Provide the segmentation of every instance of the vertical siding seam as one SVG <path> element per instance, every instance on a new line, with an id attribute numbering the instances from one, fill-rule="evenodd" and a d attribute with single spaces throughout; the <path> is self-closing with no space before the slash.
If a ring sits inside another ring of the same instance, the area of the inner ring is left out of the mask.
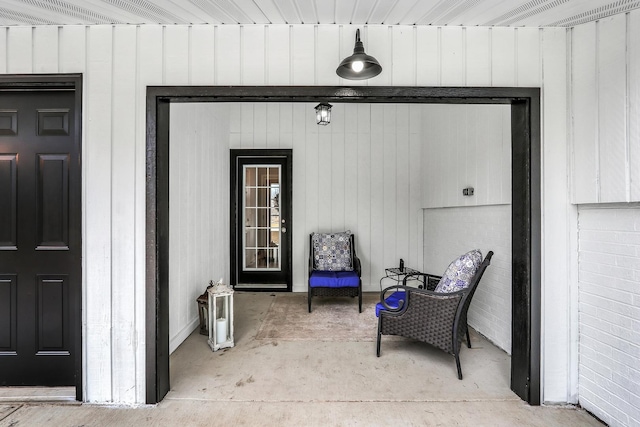
<path id="1" fill-rule="evenodd" d="M 289 25 L 288 38 L 289 51 L 288 54 L 288 71 L 289 75 L 287 80 L 289 85 L 293 85 L 293 77 L 294 73 L 293 60 L 293 25 Z M 293 127 L 291 130 L 293 131 Z M 293 111 L 292 114 L 293 117 Z"/>
<path id="2" fill-rule="evenodd" d="M 418 33 L 417 26 L 412 26 L 413 42 L 414 61 L 413 68 L 413 77 L 412 82 L 413 86 L 418 86 Z"/>
<path id="3" fill-rule="evenodd" d="M 270 84 L 269 77 L 269 61 L 270 59 L 269 54 L 270 50 L 269 39 L 269 27 L 266 25 L 263 26 L 264 36 L 264 42 L 263 46 L 264 52 L 264 61 L 263 80 L 265 84 Z M 241 67 L 241 69 L 245 67 Z"/>
<path id="4" fill-rule="evenodd" d="M 347 154 L 348 153 L 347 146 L 347 141 L 346 122 L 342 131 L 342 142 L 341 140 L 342 148 L 343 170 L 342 176 L 345 183 L 346 184 L 346 171 L 349 166 L 350 169 L 351 165 L 344 159 L 348 159 Z M 347 195 L 348 193 L 345 185 L 344 184 L 343 198 L 343 202 L 342 206 L 344 211 L 342 217 L 342 226 L 344 230 L 347 223 Z M 344 113 L 341 120 L 346 121 L 347 113 L 346 109 L 347 105 L 343 104 L 342 106 Z"/>
<path id="5" fill-rule="evenodd" d="M 388 38 L 389 47 L 391 55 L 390 56 L 391 61 L 390 72 L 389 81 L 392 86 L 394 84 L 393 80 L 394 74 L 393 72 L 394 68 L 394 47 L 393 26 L 389 25 L 387 28 Z M 367 85 L 369 85 L 369 81 L 367 81 Z"/>
<path id="6" fill-rule="evenodd" d="M 514 36 L 514 83 L 515 87 L 519 87 L 519 77 L 518 56 L 518 51 L 519 53 L 518 44 L 519 37 L 518 28 L 515 28 L 513 32 Z"/>
<path id="7" fill-rule="evenodd" d="M 244 85 L 244 53 L 245 29 L 244 25 L 240 25 L 239 28 L 239 69 L 240 67 L 239 73 L 239 77 L 240 85 Z M 254 122 L 254 130 L 255 128 L 255 120 Z"/>
<path id="8" fill-rule="evenodd" d="M 314 46 L 313 66 L 314 74 L 313 78 L 314 80 L 314 85 L 318 85 L 318 74 L 317 67 L 318 57 L 317 59 L 318 51 L 318 25 L 314 25 L 314 42 L 313 40 Z"/>
<path id="9" fill-rule="evenodd" d="M 463 80 L 462 84 L 463 86 L 467 86 L 468 69 L 467 68 L 467 34 L 466 27 L 462 27 L 461 32 L 462 30 L 462 60 L 463 76 Z"/>
<path id="10" fill-rule="evenodd" d="M 161 39 L 162 49 L 161 48 L 162 55 L 161 61 L 162 75 L 162 84 L 165 85 L 166 83 L 165 78 L 166 80 L 166 51 L 165 53 L 166 45 L 166 26 L 164 25 L 160 28 L 162 28 L 162 34 Z"/>
<path id="11" fill-rule="evenodd" d="M 631 148 L 631 131 L 630 126 L 631 115 L 630 111 L 631 107 L 630 105 L 631 75 L 631 58 L 630 47 L 631 43 L 630 34 L 630 13 L 626 13 L 625 16 L 625 176 L 626 198 L 627 203 L 631 201 Z"/>
<path id="12" fill-rule="evenodd" d="M 574 131 L 575 127 L 574 116 L 573 91 L 574 87 L 573 46 L 574 28 L 569 28 L 566 42 L 567 48 L 566 56 L 567 76 L 567 139 L 568 143 L 567 145 L 568 155 L 567 159 L 569 163 L 569 171 L 573 171 L 567 177 L 569 181 L 570 201 L 575 204 L 576 200 L 575 165 L 575 135 Z"/>
<path id="13" fill-rule="evenodd" d="M 492 35 L 493 28 L 489 28 L 488 31 L 488 52 L 489 56 L 488 60 L 489 68 L 489 86 L 493 88 L 493 43 L 492 38 L 493 40 L 493 33 Z"/>
<path id="14" fill-rule="evenodd" d="M 544 44 L 545 32 L 543 28 L 538 28 L 539 33 L 538 42 L 538 59 L 539 75 L 539 79 L 541 91 L 541 98 L 543 98 L 543 90 L 544 86 L 543 81 L 543 64 L 544 54 L 543 50 L 544 48 Z M 541 110 L 542 106 L 543 99 L 541 99 Z M 566 82 L 569 84 L 569 81 Z"/>
<path id="15" fill-rule="evenodd" d="M 187 28 L 187 45 L 188 43 L 187 52 L 187 66 L 188 80 L 188 84 L 191 85 L 192 83 L 193 55 L 192 54 L 193 47 L 192 46 L 192 32 L 193 26 L 189 25 Z"/>
<path id="16" fill-rule="evenodd" d="M 141 88 L 140 69 L 140 25 L 136 25 L 135 34 L 135 76 L 136 88 Z M 139 379 L 140 365 L 139 353 L 140 346 L 138 340 L 138 333 L 132 333 L 134 350 L 133 352 L 134 366 L 134 377 Z M 134 100 L 134 129 L 139 129 L 140 122 L 138 113 L 140 106 L 140 90 L 136 90 Z M 138 302 L 137 297 L 137 292 L 133 292 L 133 310 L 134 330 L 137 331 L 140 325 L 137 324 L 138 314 L 137 306 Z M 135 201 L 137 199 L 135 190 L 138 186 L 138 174 L 134 172 L 133 187 L 134 185 L 134 206 L 133 204 L 134 220 L 138 217 L 137 209 L 138 205 Z M 134 249 L 138 247 L 137 234 L 139 233 L 133 232 L 133 248 L 134 266 L 138 265 L 138 251 Z M 139 385 L 137 379 L 135 382 L 134 400 L 137 401 Z M 137 150 L 133 150 L 133 160 L 135 166 L 138 163 Z M 134 285 L 136 289 L 140 284 L 135 282 L 136 276 L 134 267 Z M 144 142 L 146 146 L 146 138 Z"/>
<path id="17" fill-rule="evenodd" d="M 413 227 L 411 220 L 413 216 L 413 210 L 414 206 L 412 202 L 413 198 L 413 189 L 412 182 L 413 173 L 411 160 L 412 158 L 412 135 L 411 128 L 412 130 L 411 120 L 412 116 L 411 112 L 412 108 L 419 107 L 409 103 L 408 108 L 408 117 L 407 124 L 408 122 L 407 132 L 408 136 L 407 163 L 408 176 L 407 183 L 407 194 L 408 198 L 407 205 L 407 214 L 409 230 L 409 238 L 407 244 L 409 254 L 414 254 L 414 249 L 412 246 L 411 230 Z M 409 259 L 413 258 L 413 255 L 411 255 Z M 419 267 L 421 272 L 423 270 Z"/>
<path id="18" fill-rule="evenodd" d="M 4 72 L 7 73 L 9 72 L 9 40 L 10 34 L 9 27 L 4 27 L 3 30 L 5 34 L 5 41 L 4 39 L 5 48 L 4 69 L 5 67 Z"/>
<path id="19" fill-rule="evenodd" d="M 214 85 L 218 85 L 218 57 L 217 59 L 218 53 L 218 27 L 216 24 L 213 28 L 214 41 L 213 46 L 214 50 L 213 54 L 214 62 L 213 67 L 214 79 Z"/>
<path id="20" fill-rule="evenodd" d="M 110 144 L 109 151 L 109 165 L 110 173 L 109 182 L 110 186 L 109 191 L 109 202 L 110 204 L 109 227 L 110 242 L 109 246 L 111 267 L 110 282 L 110 290 L 109 294 L 110 302 L 109 308 L 110 312 L 110 347 L 111 355 L 110 359 L 111 371 L 110 379 L 111 385 L 111 401 L 115 401 L 116 394 L 114 372 L 116 372 L 116 366 L 114 366 L 114 361 L 119 355 L 113 354 L 115 345 L 114 340 L 113 324 L 114 302 L 113 264 L 114 256 L 114 246 L 113 242 L 114 238 L 114 216 L 112 211 L 114 204 L 114 193 L 113 195 L 114 181 L 113 167 L 114 161 L 114 124 L 113 120 L 114 114 L 114 85 L 115 63 L 115 36 L 114 25 L 110 26 L 111 34 L 110 94 L 110 132 L 109 138 Z"/>
<path id="21" fill-rule="evenodd" d="M 82 301 L 83 307 L 82 319 L 84 324 L 83 329 L 82 349 L 83 353 L 83 373 L 82 377 L 83 387 L 83 399 L 88 401 L 90 392 L 88 376 L 89 367 L 88 358 L 88 338 L 87 340 L 89 330 L 88 325 L 87 313 L 88 309 L 88 292 L 82 292 Z M 85 34 L 84 70 L 83 81 L 84 87 L 88 89 L 83 91 L 83 118 L 89 118 L 90 108 L 89 102 L 85 102 L 87 99 L 87 94 L 91 79 L 91 73 L 88 72 L 90 37 L 90 26 L 84 26 Z M 82 138 L 86 145 L 87 140 L 86 135 L 90 126 L 90 120 L 85 120 L 82 126 Z M 82 186 L 81 192 L 83 204 L 87 202 L 87 189 L 88 185 L 85 181 Z M 82 247 L 83 263 L 83 268 L 86 267 L 87 253 L 87 245 L 83 243 Z M 86 169 L 86 161 L 81 161 L 81 173 L 83 181 L 87 179 L 83 169 Z M 87 224 L 87 213 L 85 208 L 82 208 L 82 219 L 84 224 Z M 86 237 L 87 227 L 83 227 L 83 238 Z M 83 272 L 86 281 L 87 268 Z M 86 283 L 86 288 L 88 288 L 88 283 Z"/>
<path id="22" fill-rule="evenodd" d="M 343 45 L 343 41 L 344 35 L 343 25 L 339 25 L 338 28 L 338 64 L 340 64 L 342 52 L 344 47 Z M 340 78 L 339 79 L 340 82 L 344 82 L 344 79 Z"/>
<path id="23" fill-rule="evenodd" d="M 600 101 L 600 51 L 600 21 L 596 21 L 595 25 L 595 102 L 596 106 L 595 111 L 595 116 L 594 124 L 596 128 L 595 131 L 595 151 L 596 185 L 596 203 L 601 203 L 600 160 L 600 110 L 601 106 Z"/>
<path id="24" fill-rule="evenodd" d="M 36 62 L 35 57 L 36 53 L 35 38 L 36 29 L 34 25 L 31 28 L 31 73 L 35 72 L 34 71 L 34 65 Z"/>
<path id="25" fill-rule="evenodd" d="M 545 124 L 545 104 L 544 100 L 545 96 L 545 44 L 544 46 L 545 38 L 544 30 L 540 29 L 539 38 L 540 42 L 538 62 L 540 67 L 541 95 L 540 106 L 540 130 L 541 142 L 540 165 L 541 172 L 540 179 L 541 193 L 545 183 L 545 163 L 544 146 Z M 545 199 L 541 194 L 540 201 L 540 207 L 542 212 L 544 212 L 545 204 Z M 518 80 L 518 66 L 515 69 L 515 81 L 516 87 Z M 541 221 L 541 232 L 544 237 L 545 233 L 544 221 Z M 544 315 L 541 318 L 541 327 L 544 328 Z M 544 298 L 544 287 L 541 288 L 541 298 Z M 544 273 L 544 263 L 542 263 L 541 274 L 542 276 Z M 543 373 L 544 360 L 543 359 L 541 368 Z M 544 245 L 543 247 L 541 256 L 544 256 Z M 544 351 L 544 344 L 543 342 L 541 351 Z M 516 47 L 517 45 L 517 35 L 516 37 Z"/>
<path id="26" fill-rule="evenodd" d="M 577 402 L 577 397 L 579 358 L 578 320 L 579 310 L 578 302 L 579 296 L 577 278 L 574 278 L 573 261 L 576 255 L 573 250 L 577 248 L 577 209 L 570 204 L 565 209 L 565 216 L 568 232 L 565 237 L 568 255 L 565 261 L 567 266 L 566 273 L 566 282 L 568 286 L 567 301 L 569 306 L 567 312 L 567 321 L 566 342 L 569 343 L 566 364 L 567 378 L 566 391 L 566 402 Z M 565 80 L 566 90 L 565 99 L 567 112 L 565 119 L 567 144 L 566 149 L 566 162 L 568 162 L 567 185 L 566 189 L 569 193 L 569 202 L 574 199 L 575 192 L 573 186 L 573 169 L 575 160 L 573 154 L 574 147 L 573 98 L 573 86 L 572 82 L 573 64 L 572 40 L 573 28 L 567 28 L 565 32 Z M 546 292 L 543 286 L 542 292 L 545 296 Z M 546 275 L 546 269 L 543 262 L 543 269 Z M 575 236 L 570 230 L 576 230 Z M 577 272 L 577 257 L 575 267 Z"/>
<path id="27" fill-rule="evenodd" d="M 442 77 L 441 79 L 442 73 L 442 43 L 441 39 L 442 37 L 441 33 L 442 29 L 441 27 L 437 27 L 437 55 L 438 61 L 437 78 L 438 86 L 442 86 Z"/>
<path id="28" fill-rule="evenodd" d="M 506 143 L 505 139 L 505 135 L 504 130 L 501 134 L 501 161 L 499 162 L 500 172 L 500 199 L 503 204 L 506 200 L 505 192 L 505 183 L 503 178 L 504 174 L 505 164 L 503 154 L 505 150 L 504 147 Z M 508 124 L 510 128 L 510 113 L 509 116 L 509 123 L 506 122 L 505 114 L 501 114 L 501 126 L 503 130 Z M 540 156 L 541 165 L 540 166 L 541 171 L 544 171 L 544 156 Z M 544 199 L 542 196 L 540 201 L 541 205 L 541 211 L 544 212 Z M 543 116 L 541 113 L 541 128 L 543 128 Z M 516 76 L 517 74 L 517 67 L 516 69 Z M 509 137 L 509 144 L 511 141 Z M 517 87 L 517 81 L 516 84 Z"/>
<path id="29" fill-rule="evenodd" d="M 62 26 L 58 26 L 57 29 L 57 73 L 61 73 L 61 67 L 62 59 L 61 46 L 62 30 Z"/>
<path id="30" fill-rule="evenodd" d="M 368 277 L 371 278 L 373 271 L 373 266 L 371 253 L 372 243 L 372 211 L 373 213 L 372 204 L 372 199 L 371 195 L 372 185 L 372 154 L 371 146 L 372 140 L 371 141 L 372 129 L 372 122 L 371 118 L 372 114 L 372 105 L 370 102 L 367 106 L 369 117 L 368 124 L 369 136 L 369 150 L 367 150 L 369 167 L 369 180 L 367 184 L 369 188 L 369 207 L 368 211 L 369 221 L 368 220 L 369 226 L 368 234 L 369 236 L 368 242 L 369 246 L 368 248 L 369 258 L 369 268 Z"/>

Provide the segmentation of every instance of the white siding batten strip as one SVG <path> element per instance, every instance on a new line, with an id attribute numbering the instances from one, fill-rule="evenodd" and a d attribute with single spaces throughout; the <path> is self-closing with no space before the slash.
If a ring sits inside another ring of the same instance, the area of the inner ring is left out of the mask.
<path id="1" fill-rule="evenodd" d="M 594 25 L 595 27 L 595 97 L 595 103 L 596 107 L 594 112 L 595 116 L 595 133 L 596 137 L 594 138 L 595 148 L 595 167 L 596 189 L 596 201 L 598 204 L 601 200 L 600 157 L 600 140 L 601 136 L 600 125 L 600 119 L 601 115 L 600 108 L 600 86 L 598 83 L 600 80 L 600 22 L 596 21 Z"/>
<path id="2" fill-rule="evenodd" d="M 631 51 L 631 23 L 630 14 L 626 12 L 625 17 L 625 96 L 625 150 L 624 154 L 625 158 L 625 189 L 626 201 L 628 202 L 632 201 L 631 180 L 631 107 L 630 105 L 631 101 L 630 97 L 631 85 L 631 70 L 632 64 Z"/>

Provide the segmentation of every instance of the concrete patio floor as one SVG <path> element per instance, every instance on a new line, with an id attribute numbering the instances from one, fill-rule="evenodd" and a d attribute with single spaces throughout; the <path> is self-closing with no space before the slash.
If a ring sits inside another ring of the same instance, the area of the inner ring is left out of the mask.
<path id="1" fill-rule="evenodd" d="M 462 348 L 461 357 L 464 379 L 457 380 L 454 358 L 427 345 L 406 340 L 383 340 L 381 358 L 376 357 L 374 336 L 371 341 L 353 342 L 320 342 L 314 341 L 256 340 L 255 336 L 274 298 L 271 293 L 236 293 L 235 347 L 215 352 L 210 351 L 206 337 L 195 332 L 171 355 L 171 390 L 159 405 L 127 406 L 82 404 L 65 401 L 64 394 L 73 394 L 73 389 L 24 389 L 0 389 L 0 426 L 117 426 L 126 425 L 147 426 L 208 426 L 237 425 L 258 426 L 416 426 L 435 425 L 512 426 L 602 426 L 599 421 L 583 410 L 573 407 L 548 406 L 532 407 L 520 400 L 509 388 L 509 356 L 476 333 L 472 334 L 472 349 Z M 322 300 L 313 306 L 321 308 Z"/>

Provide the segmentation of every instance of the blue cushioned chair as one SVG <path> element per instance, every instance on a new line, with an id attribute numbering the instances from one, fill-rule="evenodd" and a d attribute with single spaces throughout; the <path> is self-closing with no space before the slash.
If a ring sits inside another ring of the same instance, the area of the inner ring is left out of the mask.
<path id="1" fill-rule="evenodd" d="M 378 318 L 377 356 L 380 357 L 381 335 L 398 335 L 428 343 L 454 356 L 458 373 L 458 378 L 462 379 L 459 352 L 462 339 L 466 336 L 467 346 L 471 348 L 467 322 L 467 312 L 476 289 L 493 255 L 490 250 L 483 261 L 480 251 L 475 250 L 462 255 L 451 263 L 442 277 L 421 273 L 406 275 L 402 286 L 395 285 L 381 291 L 381 302 L 376 305 L 376 314 Z M 408 280 L 414 279 L 422 275 L 426 289 L 422 289 L 406 286 Z"/>
<path id="2" fill-rule="evenodd" d="M 310 233 L 309 271 L 308 286 L 308 311 L 311 312 L 311 302 L 313 296 L 343 296 L 358 297 L 359 305 L 359 312 L 362 312 L 362 298 L 361 265 L 355 250 L 354 235 L 348 231 L 340 233 Z"/>

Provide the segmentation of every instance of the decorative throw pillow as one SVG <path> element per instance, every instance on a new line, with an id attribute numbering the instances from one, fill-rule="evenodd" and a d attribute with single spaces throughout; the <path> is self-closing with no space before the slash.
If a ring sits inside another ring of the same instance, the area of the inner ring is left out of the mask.
<path id="1" fill-rule="evenodd" d="M 456 259 L 450 264 L 436 287 L 434 291 L 440 293 L 448 293 L 461 290 L 469 286 L 470 282 L 482 261 L 482 255 L 480 251 L 476 249 L 468 252 Z"/>
<path id="2" fill-rule="evenodd" d="M 315 269 L 326 271 L 353 271 L 351 256 L 350 237 L 351 233 L 348 229 L 347 231 L 335 233 L 314 233 L 312 237 L 312 244 L 313 248 Z"/>

